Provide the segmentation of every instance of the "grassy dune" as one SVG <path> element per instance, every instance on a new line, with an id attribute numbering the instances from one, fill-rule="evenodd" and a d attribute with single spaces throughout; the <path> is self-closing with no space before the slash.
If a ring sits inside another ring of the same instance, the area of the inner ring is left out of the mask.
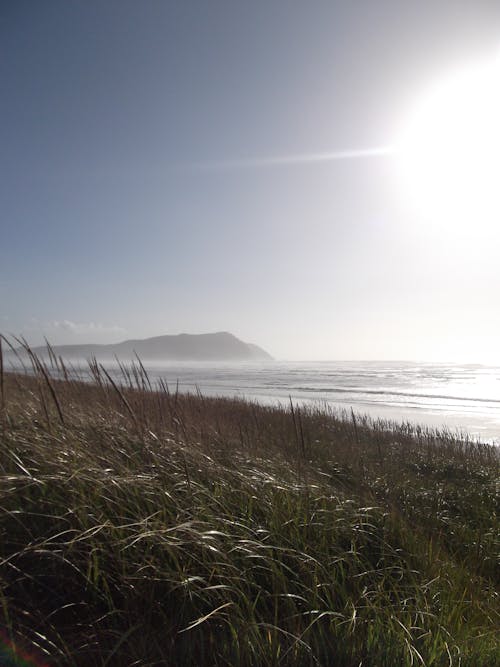
<path id="1" fill-rule="evenodd" d="M 92 363 L 93 384 L 69 378 L 55 357 L 47 366 L 33 358 L 34 375 L 0 373 L 0 642 L 6 664 L 23 664 L 22 651 L 36 655 L 39 663 L 51 665 L 197 665 L 368 666 L 451 665 L 491 667 L 499 663 L 499 645 L 494 631 L 499 627 L 497 495 L 499 453 L 494 447 L 460 440 L 448 433 L 339 416 L 320 408 L 271 408 L 241 401 L 178 394 L 166 385 L 153 389 L 140 365 L 124 369 L 120 382 Z"/>

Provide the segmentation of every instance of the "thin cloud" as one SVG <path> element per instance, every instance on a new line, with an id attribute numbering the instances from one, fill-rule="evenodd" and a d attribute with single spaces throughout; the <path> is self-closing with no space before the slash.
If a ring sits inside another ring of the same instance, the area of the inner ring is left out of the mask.
<path id="1" fill-rule="evenodd" d="M 113 325 L 110 326 L 99 323 L 90 322 L 86 323 L 69 321 L 71 320 L 56 320 L 49 323 L 48 328 L 60 331 L 62 330 L 76 335 L 99 334 L 124 334 L 126 330 L 121 327 Z"/>
<path id="2" fill-rule="evenodd" d="M 14 335 L 23 335 L 31 345 L 42 345 L 45 339 L 54 344 L 89 343 L 98 343 L 115 342 L 126 337 L 127 331 L 122 327 L 112 324 L 105 324 L 97 322 L 80 322 L 67 319 L 43 321 L 33 317 L 28 323 L 11 332 Z"/>

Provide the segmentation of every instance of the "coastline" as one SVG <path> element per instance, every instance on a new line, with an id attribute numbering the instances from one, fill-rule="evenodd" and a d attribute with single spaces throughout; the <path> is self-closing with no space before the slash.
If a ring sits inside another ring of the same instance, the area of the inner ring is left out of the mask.
<path id="1" fill-rule="evenodd" d="M 498 573 L 495 567 L 498 533 L 494 510 L 500 458 L 498 448 L 459 439 L 450 433 L 371 421 L 351 413 L 343 421 L 317 407 L 292 404 L 279 408 L 241 400 L 182 393 L 165 383 L 155 390 L 147 373 L 139 365 L 123 370 L 121 383 L 99 366 L 91 367 L 94 383 L 54 378 L 49 367 L 35 363 L 36 375 L 3 373 L 0 435 L 4 454 L 0 478 L 0 528 L 5 538 L 0 545 L 0 558 L 6 565 L 0 621 L 14 644 L 39 648 L 52 665 L 83 664 L 154 664 L 267 665 L 282 659 L 290 666 L 369 663 L 411 667 L 417 650 L 426 664 L 449 664 L 449 643 L 455 647 L 451 665 L 490 667 L 497 651 Z"/>
<path id="2" fill-rule="evenodd" d="M 458 435 L 495 444 L 500 443 L 500 368 L 492 366 L 414 362 L 295 362 L 239 363 L 206 361 L 202 362 L 143 362 L 153 384 L 165 382 L 183 392 L 202 393 L 207 396 L 234 397 L 257 401 L 266 405 L 287 405 L 291 396 L 295 403 L 320 406 L 340 412 L 353 410 L 360 415 L 369 415 L 371 419 L 412 423 L 421 427 L 447 429 Z M 115 360 L 102 362 L 113 376 L 119 379 L 121 367 Z M 87 363 L 82 361 L 75 373 L 83 379 L 90 377 Z M 45 357 L 49 366 L 55 371 L 49 357 Z"/>

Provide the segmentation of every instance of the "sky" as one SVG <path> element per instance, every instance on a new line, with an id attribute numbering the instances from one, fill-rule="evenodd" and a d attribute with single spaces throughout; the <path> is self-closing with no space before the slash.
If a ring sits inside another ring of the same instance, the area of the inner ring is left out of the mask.
<path id="1" fill-rule="evenodd" d="M 0 13 L 0 332 L 25 336 L 34 345 L 47 338 L 53 343 L 108 342 L 166 334 L 227 331 L 265 348 L 278 359 L 390 359 L 500 362 L 500 208 L 495 186 L 500 177 L 500 143 L 496 109 L 500 110 L 500 8 L 499 1 L 341 2 L 181 0 L 137 2 L 130 0 L 1 0 Z"/>

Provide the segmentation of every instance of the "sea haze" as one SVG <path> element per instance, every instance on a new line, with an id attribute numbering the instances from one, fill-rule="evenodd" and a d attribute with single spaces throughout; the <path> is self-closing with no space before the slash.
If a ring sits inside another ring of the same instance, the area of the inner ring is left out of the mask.
<path id="1" fill-rule="evenodd" d="M 235 396 L 253 399 L 267 403 L 287 403 L 290 396 L 297 402 L 322 402 L 340 410 L 353 408 L 357 412 L 367 414 L 374 418 L 413 422 L 432 427 L 444 427 L 469 433 L 472 437 L 491 442 L 500 442 L 500 366 L 446 364 L 442 363 L 325 361 L 321 362 L 269 362 L 261 364 L 164 364 L 148 365 L 147 369 L 152 378 L 165 378 L 174 390 L 177 380 L 181 391 L 200 391 L 206 395 Z"/>

